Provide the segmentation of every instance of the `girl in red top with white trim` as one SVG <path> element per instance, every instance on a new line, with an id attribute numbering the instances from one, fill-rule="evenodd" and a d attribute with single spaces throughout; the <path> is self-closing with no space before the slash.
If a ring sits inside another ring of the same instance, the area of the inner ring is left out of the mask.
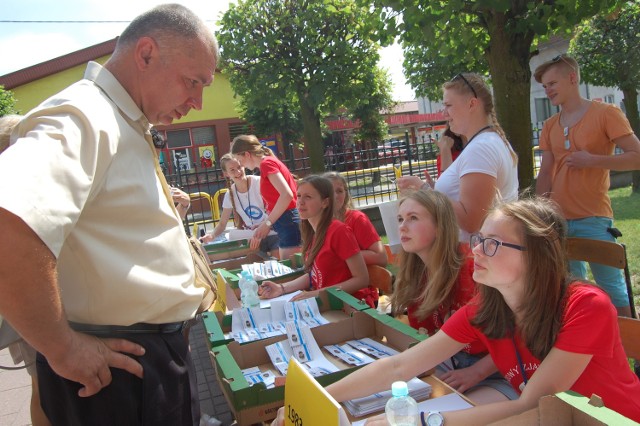
<path id="1" fill-rule="evenodd" d="M 396 317 L 407 311 L 410 326 L 433 336 L 453 314 L 467 304 L 476 294 L 476 284 L 473 279 L 473 259 L 468 244 L 458 242 L 459 231 L 451 203 L 446 195 L 433 191 L 411 191 L 399 201 L 398 214 L 399 234 L 402 248 L 398 254 L 398 270 L 391 299 L 393 313 Z M 518 398 L 517 394 L 500 374 L 489 356 L 485 345 L 477 341 L 466 346 L 459 352 L 438 366 L 436 372 L 439 377 L 460 392 L 464 392 L 470 399 L 479 404 Z"/>
<path id="2" fill-rule="evenodd" d="M 348 185 L 346 180 L 343 176 L 336 172 L 329 172 L 322 175 L 332 182 L 334 190 L 334 217 L 348 226 L 352 229 L 367 265 L 372 264 L 378 265 L 386 267 L 388 262 L 387 255 L 378 233 L 366 214 L 359 210 L 353 209 L 351 196 L 348 189 Z"/>
<path id="3" fill-rule="evenodd" d="M 300 220 L 298 211 L 296 207 L 296 183 L 294 177 L 288 169 L 273 153 L 270 149 L 262 145 L 255 135 L 239 135 L 232 141 L 231 152 L 243 167 L 251 169 L 260 168 L 260 189 L 268 217 L 255 229 L 250 247 L 254 249 L 258 248 L 261 240 L 267 236 L 271 228 L 279 235 L 279 259 L 288 259 L 294 254 L 300 252 L 301 237 L 299 227 Z"/>
<path id="4" fill-rule="evenodd" d="M 595 393 L 602 398 L 605 406 L 635 421 L 640 421 L 640 400 L 634 396 L 640 395 L 640 381 L 630 368 L 620 339 L 616 310 L 607 294 L 597 286 L 572 279 L 568 273 L 566 250 L 566 222 L 551 202 L 543 199 L 522 199 L 498 207 L 486 217 L 480 233 L 471 236 L 474 258 L 474 280 L 480 284 L 478 298 L 456 312 L 434 336 L 395 356 L 375 361 L 325 389 L 339 402 L 389 389 L 394 381 L 408 379 L 430 369 L 477 339 L 483 342 L 501 373 L 521 395 L 519 399 L 478 406 L 460 411 L 422 413 L 424 425 L 486 424 L 535 408 L 542 396 L 570 390 L 588 397 Z M 383 417 L 379 416 L 368 424 L 387 424 Z"/>
<path id="5" fill-rule="evenodd" d="M 297 205 L 302 220 L 301 225 L 306 274 L 286 283 L 279 284 L 268 281 L 264 281 L 261 287 L 261 298 L 272 298 L 298 290 L 305 291 L 291 299 L 296 300 L 317 296 L 320 289 L 335 286 L 366 302 L 369 306 L 374 307 L 377 300 L 377 290 L 369 285 L 369 277 L 366 266 L 355 237 L 349 227 L 333 218 L 334 191 L 331 181 L 321 176 L 311 175 L 299 180 Z"/>

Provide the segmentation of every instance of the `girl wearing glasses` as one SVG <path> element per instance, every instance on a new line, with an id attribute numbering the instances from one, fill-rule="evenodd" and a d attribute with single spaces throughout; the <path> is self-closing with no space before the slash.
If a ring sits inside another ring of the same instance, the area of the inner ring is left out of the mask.
<path id="1" fill-rule="evenodd" d="M 480 75 L 468 73 L 458 75 L 443 85 L 444 115 L 452 132 L 463 137 L 464 149 L 451 165 L 440 176 L 433 187 L 437 191 L 445 193 L 452 201 L 460 230 L 460 241 L 468 242 L 470 234 L 478 231 L 487 212 L 497 199 L 508 201 L 517 199 L 518 189 L 517 166 L 517 157 L 506 137 L 497 119 L 491 91 Z M 432 187 L 422 182 L 418 176 L 408 176 L 396 180 L 400 190 Z"/>
<path id="2" fill-rule="evenodd" d="M 498 369 L 520 395 L 517 400 L 499 402 L 446 413 L 422 413 L 423 424 L 486 424 L 536 407 L 540 397 L 568 390 L 587 396 L 594 394 L 601 396 L 606 407 L 636 421 L 640 421 L 640 401 L 630 395 L 640 395 L 640 381 L 630 368 L 620 340 L 616 311 L 607 295 L 599 287 L 571 279 L 568 273 L 565 247 L 566 239 L 566 222 L 551 203 L 540 199 L 526 199 L 499 206 L 488 215 L 479 234 L 471 239 L 474 258 L 474 280 L 480 284 L 478 297 L 454 313 L 436 334 L 417 345 L 395 356 L 374 362 L 326 388 L 339 402 L 388 389 L 395 380 L 407 380 L 426 371 L 461 350 L 468 344 L 479 341 L 486 346 Z M 380 416 L 369 424 L 386 424 L 386 420 Z"/>
<path id="3" fill-rule="evenodd" d="M 458 228 L 450 201 L 444 194 L 433 191 L 413 191 L 400 200 L 398 210 L 398 225 L 402 249 L 399 254 L 398 271 L 391 300 L 394 315 L 400 315 L 407 311 L 410 326 L 432 336 L 439 330 L 452 314 L 467 304 L 476 295 L 476 284 L 473 279 L 473 258 L 468 245 L 458 242 Z M 517 394 L 499 373 L 487 353 L 486 347 L 478 341 L 466 346 L 459 352 L 438 366 L 437 373 L 442 380 L 477 403 L 485 403 L 518 398 Z M 486 357 L 483 362 L 477 362 Z"/>

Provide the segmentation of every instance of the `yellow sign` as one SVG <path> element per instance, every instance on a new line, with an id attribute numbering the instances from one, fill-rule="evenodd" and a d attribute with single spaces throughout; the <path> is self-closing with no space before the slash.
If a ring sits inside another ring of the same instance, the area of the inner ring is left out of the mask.
<path id="1" fill-rule="evenodd" d="M 310 374 L 305 367 L 292 357 L 289 363 L 285 388 L 285 426 L 345 426 L 350 424 L 342 407 Z"/>
<path id="2" fill-rule="evenodd" d="M 210 310 L 220 312 L 225 315 L 227 310 L 226 301 L 226 288 L 227 284 L 226 281 L 219 271 L 215 271 L 215 275 L 217 286 L 217 296 L 216 300 Z"/>
<path id="3" fill-rule="evenodd" d="M 401 178 L 402 176 L 402 166 L 401 164 L 398 166 L 393 165 L 395 177 L 397 178 Z"/>

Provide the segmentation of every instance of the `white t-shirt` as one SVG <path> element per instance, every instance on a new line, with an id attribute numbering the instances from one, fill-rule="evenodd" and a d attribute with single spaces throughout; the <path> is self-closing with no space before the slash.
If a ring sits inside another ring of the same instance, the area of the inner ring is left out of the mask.
<path id="1" fill-rule="evenodd" d="M 260 176 L 249 175 L 247 177 L 249 184 L 249 190 L 243 193 L 238 191 L 235 184 L 232 185 L 230 190 L 224 194 L 222 209 L 233 209 L 231 198 L 232 197 L 235 204 L 235 210 L 242 218 L 247 227 L 252 228 L 264 221 L 267 217 L 265 210 L 263 200 L 260 191 Z"/>
<path id="2" fill-rule="evenodd" d="M 480 173 L 489 175 L 496 178 L 496 201 L 512 201 L 518 198 L 518 184 L 517 165 L 511 156 L 511 151 L 496 132 L 486 132 L 480 134 L 473 139 L 451 165 L 444 171 L 435 184 L 435 190 L 444 193 L 453 201 L 460 201 L 460 179 L 465 175 L 471 173 Z M 469 233 L 460 229 L 459 240 L 464 243 L 469 241 Z"/>

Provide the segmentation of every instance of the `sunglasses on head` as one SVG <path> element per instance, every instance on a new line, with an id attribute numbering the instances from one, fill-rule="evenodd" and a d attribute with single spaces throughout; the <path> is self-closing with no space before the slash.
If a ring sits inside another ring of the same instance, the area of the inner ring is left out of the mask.
<path id="1" fill-rule="evenodd" d="M 464 76 L 462 73 L 459 73 L 451 79 L 452 82 L 460 78 L 461 79 L 463 80 L 466 85 L 470 88 L 475 98 L 478 98 L 477 94 L 474 88 L 470 83 Z"/>
<path id="2" fill-rule="evenodd" d="M 560 54 L 551 59 L 552 64 L 553 63 L 556 63 L 560 61 L 562 61 L 572 68 L 575 72 L 575 67 L 567 60 L 563 54 Z"/>

